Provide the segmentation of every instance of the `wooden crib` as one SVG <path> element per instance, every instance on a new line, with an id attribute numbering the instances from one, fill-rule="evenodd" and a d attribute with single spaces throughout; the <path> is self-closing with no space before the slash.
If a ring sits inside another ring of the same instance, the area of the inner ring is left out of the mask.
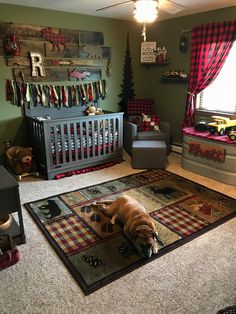
<path id="1" fill-rule="evenodd" d="M 35 158 L 40 171 L 43 172 L 48 180 L 55 178 L 56 175 L 76 170 L 99 165 L 111 162 L 117 162 L 122 160 L 123 140 L 123 113 L 115 113 L 107 112 L 101 115 L 82 116 L 83 108 L 82 106 L 67 108 L 45 108 L 41 106 L 30 109 L 25 105 L 25 113 L 30 143 L 33 149 Z"/>

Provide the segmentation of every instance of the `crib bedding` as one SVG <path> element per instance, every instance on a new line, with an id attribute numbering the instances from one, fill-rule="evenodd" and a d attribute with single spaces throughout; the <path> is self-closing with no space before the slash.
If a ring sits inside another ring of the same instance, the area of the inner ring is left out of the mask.
<path id="1" fill-rule="evenodd" d="M 83 136 L 82 139 L 82 144 L 84 148 L 95 146 L 102 146 L 104 142 L 106 144 L 111 143 L 109 144 L 113 145 L 113 133 L 108 133 L 108 131 L 105 131 L 105 137 L 103 142 L 103 134 L 98 134 L 98 132 L 93 133 L 93 138 L 90 134 L 87 139 L 87 137 Z M 62 136 L 59 134 L 56 139 L 54 134 L 51 134 L 51 147 L 52 153 L 55 153 L 55 143 L 57 140 L 57 146 L 60 153 L 62 151 L 62 147 L 64 144 L 64 148 L 67 152 L 71 146 L 72 151 L 76 149 L 75 144 L 75 136 L 76 135 L 72 134 L 69 139 L 67 134 L 64 135 L 63 143 L 62 140 Z M 76 137 L 77 147 L 81 149 L 81 139 L 80 137 Z M 115 142 L 117 142 L 118 138 L 118 133 L 116 130 L 115 135 Z M 70 145 L 69 147 L 69 143 L 70 141 Z M 99 136 L 99 141 L 98 139 Z"/>

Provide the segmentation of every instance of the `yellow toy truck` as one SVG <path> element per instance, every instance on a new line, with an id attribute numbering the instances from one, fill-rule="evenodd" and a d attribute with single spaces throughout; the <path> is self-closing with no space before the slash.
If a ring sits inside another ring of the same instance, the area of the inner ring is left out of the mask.
<path id="1" fill-rule="evenodd" d="M 217 116 L 212 116 L 214 122 L 212 122 L 208 123 L 208 128 L 211 134 L 215 134 L 216 133 L 221 136 L 228 133 L 228 132 L 232 130 L 236 130 L 236 120 L 231 120 L 231 119 L 227 117 Z"/>

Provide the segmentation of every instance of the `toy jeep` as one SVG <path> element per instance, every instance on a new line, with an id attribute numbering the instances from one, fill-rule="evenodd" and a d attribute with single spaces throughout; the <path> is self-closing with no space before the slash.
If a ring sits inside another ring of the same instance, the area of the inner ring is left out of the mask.
<path id="1" fill-rule="evenodd" d="M 230 118 L 218 116 L 212 116 L 214 122 L 210 122 L 208 125 L 209 130 L 211 134 L 215 134 L 216 133 L 221 136 L 228 133 L 229 131 L 236 130 L 236 120 L 231 120 Z"/>

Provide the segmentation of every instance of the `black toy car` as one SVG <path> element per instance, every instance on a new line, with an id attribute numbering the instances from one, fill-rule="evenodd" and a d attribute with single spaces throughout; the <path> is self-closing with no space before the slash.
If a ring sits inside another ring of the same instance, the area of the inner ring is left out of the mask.
<path id="1" fill-rule="evenodd" d="M 202 132 L 208 131 L 208 123 L 204 120 L 202 121 L 200 121 L 196 123 L 194 128 L 196 132 L 197 131 Z"/>

